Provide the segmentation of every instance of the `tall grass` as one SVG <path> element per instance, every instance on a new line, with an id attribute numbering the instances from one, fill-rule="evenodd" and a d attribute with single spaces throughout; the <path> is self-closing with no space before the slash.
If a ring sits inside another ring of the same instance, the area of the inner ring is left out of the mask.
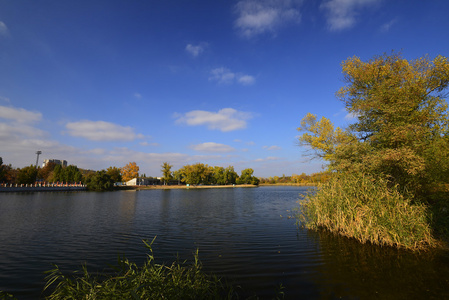
<path id="1" fill-rule="evenodd" d="M 432 235 L 432 230 L 429 224 L 429 212 L 427 207 L 423 204 L 413 202 L 398 190 L 397 186 L 391 187 L 386 180 L 362 174 L 341 174 L 335 176 L 327 182 L 319 186 L 316 192 L 309 193 L 300 200 L 298 219 L 300 224 L 311 229 L 323 228 L 357 240 L 363 243 L 369 242 L 375 244 L 416 250 L 436 246 L 436 241 Z"/>
<path id="2" fill-rule="evenodd" d="M 168 266 L 155 263 L 151 243 L 144 242 L 149 251 L 146 262 L 140 268 L 134 263 L 125 258 L 120 258 L 114 274 L 108 275 L 91 275 L 84 265 L 81 272 L 76 272 L 70 276 L 64 275 L 56 265 L 54 269 L 47 272 L 45 291 L 52 290 L 51 294 L 45 299 L 172 299 L 232 299 L 234 291 L 232 287 L 224 283 L 219 279 L 202 271 L 201 264 L 198 259 L 198 251 L 194 256 L 195 260 L 192 265 L 186 267 L 185 263 L 175 262 Z"/>

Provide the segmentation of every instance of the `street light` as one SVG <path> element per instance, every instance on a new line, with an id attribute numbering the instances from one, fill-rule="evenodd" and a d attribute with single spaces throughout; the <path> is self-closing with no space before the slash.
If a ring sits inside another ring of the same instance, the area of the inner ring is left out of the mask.
<path id="1" fill-rule="evenodd" d="M 37 156 L 36 165 L 36 169 L 38 167 L 38 163 L 39 155 L 43 152 L 39 150 L 40 151 L 36 151 Z"/>

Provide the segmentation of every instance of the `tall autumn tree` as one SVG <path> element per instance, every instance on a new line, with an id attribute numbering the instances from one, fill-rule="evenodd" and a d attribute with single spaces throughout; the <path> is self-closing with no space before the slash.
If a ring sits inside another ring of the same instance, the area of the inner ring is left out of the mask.
<path id="1" fill-rule="evenodd" d="M 359 171 L 375 174 L 383 174 L 389 181 L 402 187 L 417 192 L 429 183 L 446 178 L 441 172 L 449 173 L 449 122 L 446 103 L 444 99 L 449 82 L 449 63 L 447 57 L 439 56 L 432 60 L 426 57 L 408 61 L 396 52 L 375 57 L 365 63 L 358 57 L 351 57 L 342 63 L 345 85 L 337 92 L 337 96 L 344 104 L 347 111 L 355 116 L 357 121 L 346 130 L 334 129 L 332 124 L 325 118 L 319 121 L 312 115 L 308 114 L 303 120 L 299 129 L 304 132 L 299 141 L 308 145 L 323 157 L 331 162 L 330 168 L 339 171 Z"/>
<path id="2" fill-rule="evenodd" d="M 139 174 L 139 166 L 137 166 L 136 162 L 131 162 L 122 168 L 121 169 L 122 176 L 122 180 L 126 182 L 134 178 L 138 178 Z"/>
<path id="3" fill-rule="evenodd" d="M 167 162 L 165 162 L 161 165 L 161 169 L 163 176 L 164 185 L 165 185 L 172 180 L 173 180 L 173 176 L 171 170 L 172 167 L 174 167 Z"/>

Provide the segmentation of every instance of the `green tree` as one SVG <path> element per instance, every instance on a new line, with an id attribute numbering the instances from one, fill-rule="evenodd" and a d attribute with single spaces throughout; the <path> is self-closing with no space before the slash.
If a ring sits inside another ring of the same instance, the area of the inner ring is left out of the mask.
<path id="1" fill-rule="evenodd" d="M 203 183 L 203 180 L 205 176 L 206 165 L 205 165 L 201 163 L 197 163 L 192 165 L 187 165 L 185 166 L 181 169 L 183 181 L 187 184 L 193 185 L 197 185 Z"/>
<path id="2" fill-rule="evenodd" d="M 235 184 L 237 180 L 238 176 L 238 175 L 235 171 L 233 166 L 228 166 L 225 170 L 225 175 L 226 181 L 225 179 L 225 184 Z"/>
<path id="3" fill-rule="evenodd" d="M 164 186 L 165 185 L 170 182 L 173 178 L 173 176 L 171 170 L 172 167 L 174 167 L 167 162 L 164 162 L 161 166 L 162 169 L 161 169 L 163 176 L 162 178 L 164 182 Z"/>
<path id="4" fill-rule="evenodd" d="M 237 180 L 237 183 L 240 184 L 250 184 L 257 185 L 259 184 L 259 180 L 258 178 L 253 176 L 254 170 L 250 168 L 249 168 L 242 170 L 241 175 Z"/>
<path id="5" fill-rule="evenodd" d="M 63 181 L 69 183 L 80 182 L 82 179 L 82 174 L 76 165 L 70 165 L 62 169 L 62 175 Z"/>
<path id="6" fill-rule="evenodd" d="M 19 172 L 17 176 L 17 180 L 19 184 L 31 184 L 35 183 L 37 176 L 38 171 L 35 166 L 31 165 L 30 165 L 19 170 Z"/>
<path id="7" fill-rule="evenodd" d="M 122 181 L 122 177 L 120 168 L 115 167 L 111 166 L 106 170 L 106 172 L 111 178 L 111 179 L 114 183 L 116 182 L 120 182 Z"/>
<path id="8" fill-rule="evenodd" d="M 213 183 L 216 184 L 221 185 L 225 185 L 226 183 L 226 176 L 224 167 L 216 166 L 214 167 L 213 168 Z"/>
<path id="9" fill-rule="evenodd" d="M 4 165 L 3 166 L 3 161 L 1 156 L 0 158 L 0 182 L 1 182 L 5 181 L 6 177 L 6 169 Z"/>
<path id="10" fill-rule="evenodd" d="M 105 170 L 102 170 L 88 175 L 86 179 L 86 183 L 88 190 L 99 191 L 112 190 L 114 186 L 114 181 L 111 177 Z"/>

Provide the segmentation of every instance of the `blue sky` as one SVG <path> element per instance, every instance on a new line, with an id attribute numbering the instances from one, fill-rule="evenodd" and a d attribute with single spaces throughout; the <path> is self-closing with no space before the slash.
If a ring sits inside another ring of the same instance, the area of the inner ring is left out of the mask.
<path id="1" fill-rule="evenodd" d="M 161 176 L 161 163 L 170 162 L 175 170 L 185 165 L 200 162 L 215 166 L 234 166 L 238 172 L 245 168 L 253 168 L 256 176 L 264 177 L 316 172 L 322 170 L 322 163 L 303 156 L 306 149 L 298 147 L 296 129 L 307 112 L 327 117 L 338 126 L 346 126 L 352 121 L 334 94 L 342 85 L 341 62 L 353 55 L 365 60 L 392 50 L 401 51 L 405 58 L 412 59 L 428 54 L 432 58 L 449 53 L 449 0 L 323 0 L 319 0 L 165 1 L 48 1 L 0 0 L 0 156 L 6 164 L 21 167 L 36 163 L 36 150 L 41 150 L 40 162 L 47 158 L 63 159 L 82 168 L 98 170 L 113 166 L 121 167 L 134 160 L 140 167 L 140 172 L 150 176 Z"/>

